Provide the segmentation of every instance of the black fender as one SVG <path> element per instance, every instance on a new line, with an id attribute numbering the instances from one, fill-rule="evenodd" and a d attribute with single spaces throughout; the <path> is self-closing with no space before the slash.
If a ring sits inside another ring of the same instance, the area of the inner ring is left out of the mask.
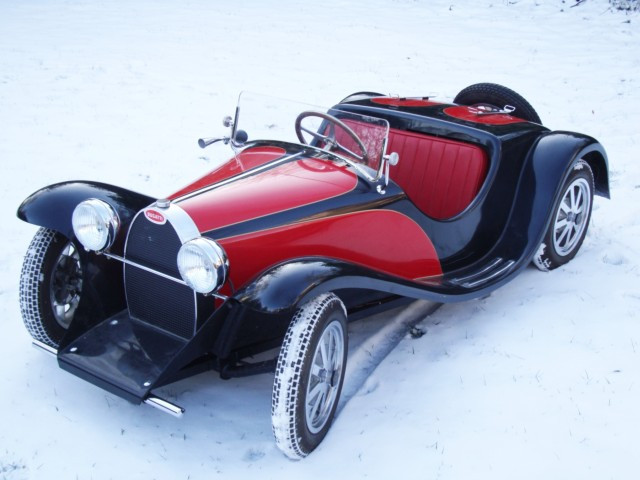
<path id="1" fill-rule="evenodd" d="M 153 198 L 118 187 L 96 182 L 71 181 L 48 186 L 35 192 L 22 202 L 17 211 L 17 217 L 26 222 L 57 231 L 73 241 L 75 239 L 71 221 L 73 211 L 79 202 L 92 198 L 97 198 L 110 204 L 118 214 L 121 222 L 121 228 L 110 251 L 121 255 L 124 250 L 124 242 L 130 221 L 138 211 L 153 202 Z M 122 277 L 122 265 L 101 255 L 79 249 L 83 270 L 83 293 L 72 323 L 60 344 L 61 349 L 103 319 L 126 307 L 124 287 Z"/>
<path id="2" fill-rule="evenodd" d="M 254 311 L 267 314 L 281 314 L 292 311 L 299 305 L 324 292 L 350 288 L 372 289 L 398 295 L 444 303 L 462 301 L 484 296 L 512 279 L 531 262 L 550 223 L 554 204 L 562 193 L 562 187 L 577 160 L 586 159 L 594 171 L 596 194 L 609 197 L 607 157 L 603 147 L 593 138 L 572 132 L 549 132 L 542 135 L 533 146 L 523 166 L 507 223 L 498 241 L 483 258 L 465 267 L 442 276 L 419 282 L 404 279 L 336 259 L 313 257 L 296 259 L 279 264 L 268 270 L 237 292 L 233 297 L 241 304 Z M 497 259 L 503 259 L 500 268 L 489 269 Z M 474 282 L 462 280 L 474 277 Z"/>
<path id="3" fill-rule="evenodd" d="M 71 221 L 73 211 L 80 202 L 92 198 L 100 199 L 110 204 L 120 217 L 121 227 L 111 250 L 115 253 L 122 253 L 127 227 L 135 214 L 140 210 L 153 202 L 154 198 L 119 187 L 98 182 L 80 181 L 70 181 L 47 186 L 35 192 L 23 201 L 17 212 L 17 217 L 26 222 L 58 231 L 70 239 L 74 237 Z"/>

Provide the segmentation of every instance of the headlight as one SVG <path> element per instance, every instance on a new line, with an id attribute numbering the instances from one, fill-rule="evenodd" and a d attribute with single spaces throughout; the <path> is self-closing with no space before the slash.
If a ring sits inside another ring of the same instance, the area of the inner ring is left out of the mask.
<path id="1" fill-rule="evenodd" d="M 226 279 L 228 268 L 228 260 L 226 254 L 220 245 L 208 238 L 200 237 L 183 244 L 178 253 L 177 262 L 180 273 L 183 279 L 191 288 L 200 293 L 209 293 L 218 289 L 223 285 Z"/>
<path id="2" fill-rule="evenodd" d="M 101 251 L 111 246 L 116 236 L 120 223 L 119 217 L 112 207 L 107 203 L 101 200 L 95 199 L 89 199 L 78 204 L 73 212 L 72 219 L 72 224 L 75 235 L 82 245 L 88 250 Z"/>

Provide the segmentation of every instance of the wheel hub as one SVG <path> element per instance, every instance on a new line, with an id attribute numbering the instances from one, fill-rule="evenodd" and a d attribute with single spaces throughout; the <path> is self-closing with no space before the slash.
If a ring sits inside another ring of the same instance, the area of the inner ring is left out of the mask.
<path id="1" fill-rule="evenodd" d="M 333 370 L 321 369 L 318 373 L 318 378 L 320 382 L 325 384 L 333 388 L 336 384 L 336 375 L 337 371 Z"/>
<path id="2" fill-rule="evenodd" d="M 50 291 L 53 314 L 57 322 L 65 329 L 69 326 L 79 302 L 82 289 L 82 272 L 79 255 L 73 244 L 69 243 L 60 255 L 52 272 Z"/>

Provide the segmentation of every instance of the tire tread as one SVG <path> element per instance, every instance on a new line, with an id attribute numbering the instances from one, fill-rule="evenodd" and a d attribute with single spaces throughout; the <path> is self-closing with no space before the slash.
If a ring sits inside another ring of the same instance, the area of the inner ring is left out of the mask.
<path id="1" fill-rule="evenodd" d="M 53 229 L 40 228 L 34 236 L 27 250 L 23 263 L 20 278 L 19 293 L 20 307 L 23 321 L 27 330 L 33 338 L 57 349 L 58 344 L 46 329 L 40 305 L 40 296 L 44 279 L 43 268 L 48 250 L 54 241 L 57 234 Z"/>
<path id="2" fill-rule="evenodd" d="M 278 360 L 276 368 L 272 398 L 272 426 L 276 444 L 285 455 L 292 459 L 300 459 L 306 457 L 310 452 L 304 449 L 296 432 L 298 419 L 296 413 L 300 399 L 299 395 L 303 361 L 313 336 L 319 325 L 322 314 L 332 302 L 338 302 L 346 315 L 344 306 L 337 296 L 331 293 L 326 293 L 317 297 L 297 310 L 286 333 Z"/>

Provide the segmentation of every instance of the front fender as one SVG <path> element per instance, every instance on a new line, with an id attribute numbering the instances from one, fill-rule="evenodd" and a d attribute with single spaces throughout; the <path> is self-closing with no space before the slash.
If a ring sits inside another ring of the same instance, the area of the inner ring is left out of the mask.
<path id="1" fill-rule="evenodd" d="M 119 215 L 122 226 L 112 249 L 117 252 L 123 250 L 126 227 L 137 212 L 154 201 L 154 198 L 111 185 L 95 182 L 72 181 L 50 185 L 35 192 L 22 202 L 17 211 L 17 217 L 26 222 L 58 231 L 68 238 L 73 238 L 73 230 L 71 222 L 72 214 L 77 204 L 90 198 L 100 199 L 110 204 Z"/>
<path id="2" fill-rule="evenodd" d="M 451 296 L 439 285 L 430 284 L 429 286 L 379 272 L 354 264 L 334 259 L 318 257 L 308 257 L 295 259 L 278 265 L 262 274 L 258 278 L 236 293 L 233 297 L 244 306 L 254 311 L 266 314 L 280 314 L 293 311 L 296 307 L 322 293 L 344 289 L 364 289 L 373 290 L 420 299 L 443 302 Z"/>

